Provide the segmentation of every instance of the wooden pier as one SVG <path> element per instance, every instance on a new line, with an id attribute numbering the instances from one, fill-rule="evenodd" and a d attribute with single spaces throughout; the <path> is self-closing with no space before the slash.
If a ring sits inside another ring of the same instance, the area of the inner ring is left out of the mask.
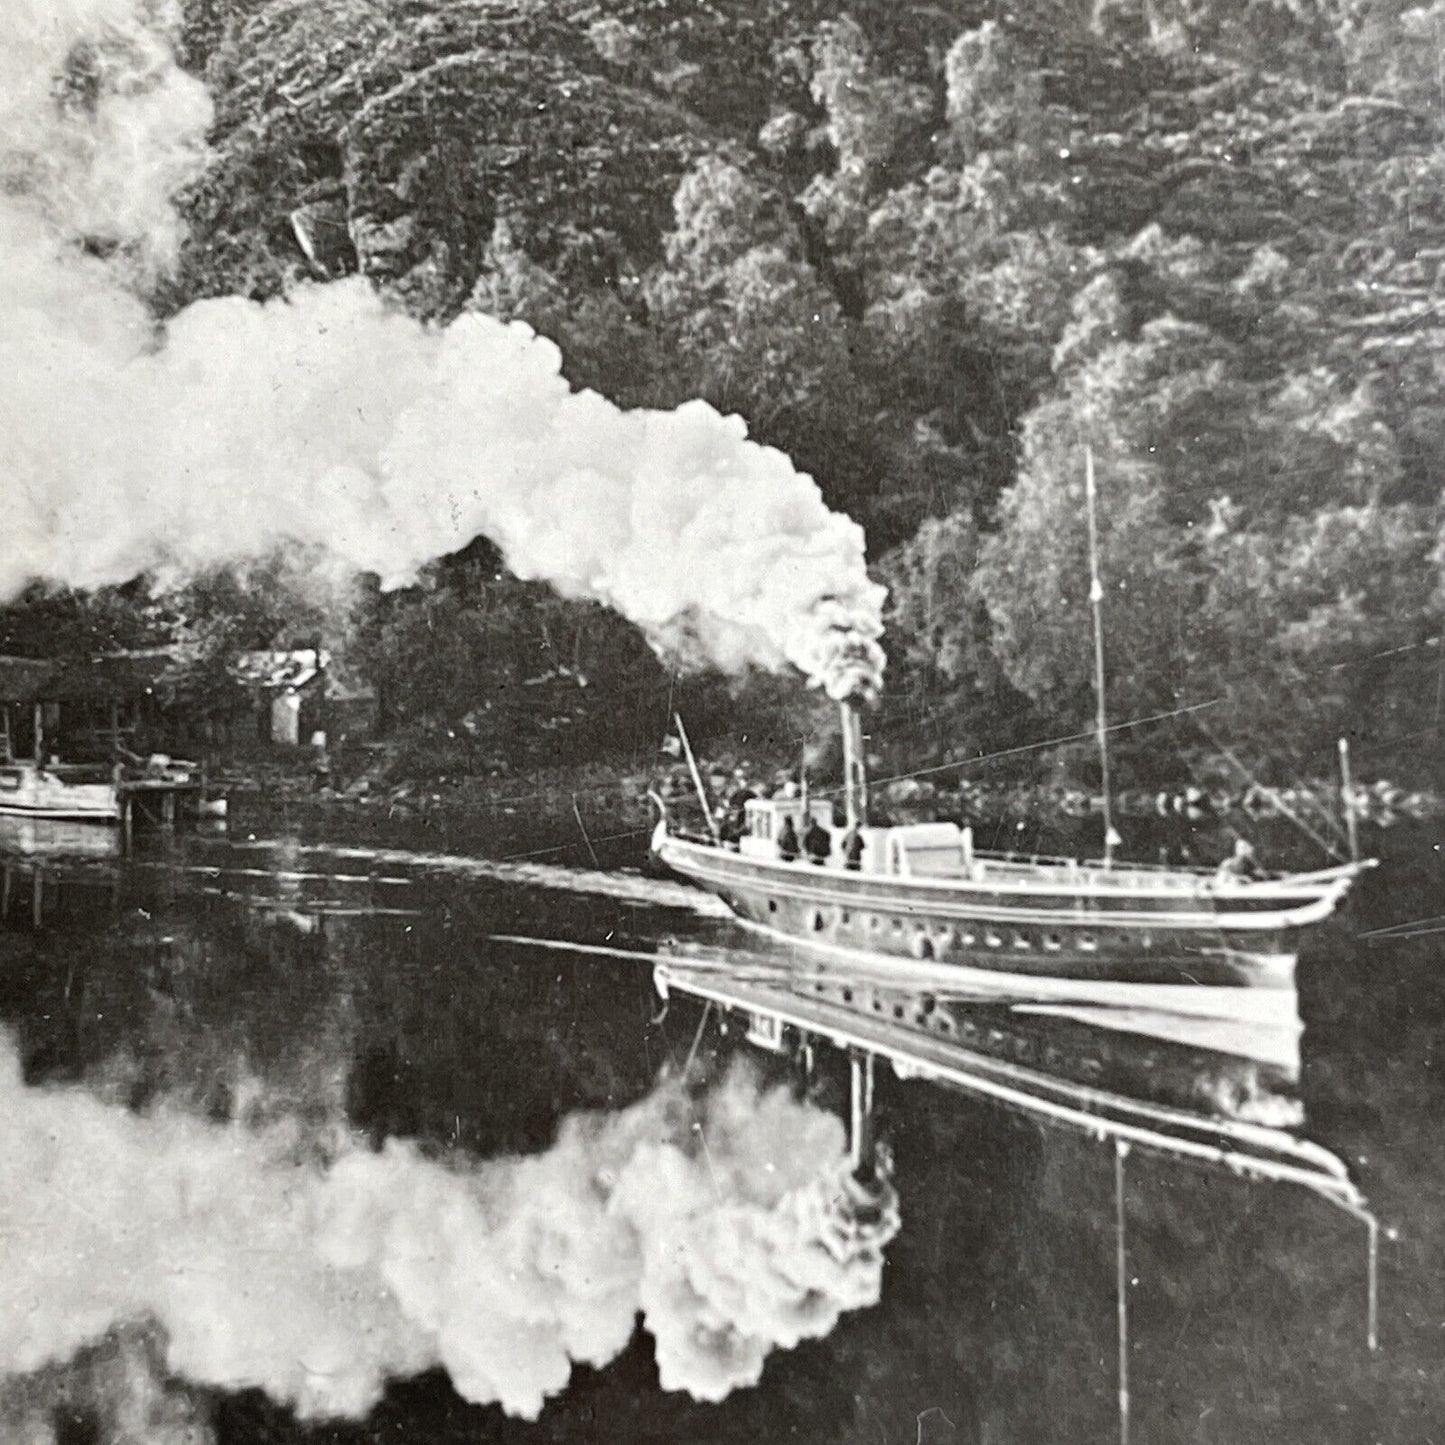
<path id="1" fill-rule="evenodd" d="M 116 785 L 123 836 L 128 849 L 137 825 L 172 830 L 183 817 L 197 815 L 207 794 L 204 770 L 189 777 L 121 778 Z"/>

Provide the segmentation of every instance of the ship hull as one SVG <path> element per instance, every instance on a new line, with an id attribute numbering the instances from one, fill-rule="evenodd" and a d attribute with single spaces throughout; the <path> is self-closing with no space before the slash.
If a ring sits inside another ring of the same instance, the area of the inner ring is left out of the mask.
<path id="1" fill-rule="evenodd" d="M 945 976 L 953 969 L 1031 979 L 1178 986 L 1291 989 L 1301 934 L 1331 912 L 1348 885 L 1349 875 L 1296 892 L 1269 888 L 1211 899 L 1202 885 L 1192 893 L 1125 889 L 1123 872 L 1096 888 L 1037 879 L 1021 884 L 1008 879 L 974 882 L 906 879 L 760 860 L 661 833 L 654 843 L 659 858 L 676 872 L 714 893 L 744 922 L 815 948 L 904 964 Z"/>

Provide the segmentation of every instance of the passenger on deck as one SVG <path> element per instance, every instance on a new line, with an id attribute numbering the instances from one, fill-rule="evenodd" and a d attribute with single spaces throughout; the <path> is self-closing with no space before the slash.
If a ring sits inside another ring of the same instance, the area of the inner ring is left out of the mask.
<path id="1" fill-rule="evenodd" d="M 846 869 L 850 871 L 860 871 L 862 856 L 865 850 L 865 842 L 859 826 L 855 822 L 849 828 L 842 841 L 842 848 Z"/>
<path id="2" fill-rule="evenodd" d="M 733 775 L 733 786 L 728 799 L 729 807 L 741 815 L 747 802 L 754 800 L 757 796 L 755 790 L 748 784 L 746 774 L 739 768 Z"/>
<path id="3" fill-rule="evenodd" d="M 1266 874 L 1256 859 L 1254 847 L 1249 841 L 1241 837 L 1236 840 L 1232 854 L 1221 863 L 1216 871 L 1216 878 L 1223 879 L 1256 880 L 1264 878 Z"/>
<path id="4" fill-rule="evenodd" d="M 798 859 L 800 851 L 799 839 L 794 826 L 793 820 L 790 816 L 785 818 L 777 840 L 778 857 L 784 862 L 792 862 Z"/>
<path id="5" fill-rule="evenodd" d="M 741 810 L 733 810 L 724 805 L 719 805 L 715 812 L 715 819 L 718 829 L 718 836 L 723 845 L 733 851 L 738 851 L 741 839 L 746 831 L 744 815 Z"/>
<path id="6" fill-rule="evenodd" d="M 828 830 L 823 827 L 816 818 L 812 818 L 803 838 L 803 847 L 810 863 L 820 866 L 825 863 L 832 850 L 832 840 Z"/>

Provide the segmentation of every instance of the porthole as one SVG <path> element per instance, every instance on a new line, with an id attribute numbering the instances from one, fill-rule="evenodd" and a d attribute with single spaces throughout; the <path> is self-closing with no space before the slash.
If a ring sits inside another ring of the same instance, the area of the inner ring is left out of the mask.
<path id="1" fill-rule="evenodd" d="M 776 913 L 778 910 L 778 902 L 774 899 L 768 899 L 768 909 L 770 913 Z"/>
<path id="2" fill-rule="evenodd" d="M 1079 946 L 1082 951 L 1087 952 L 1092 952 L 1097 951 L 1098 945 L 1097 938 L 1091 934 L 1082 934 L 1079 939 Z"/>
<path id="3" fill-rule="evenodd" d="M 839 916 L 841 925 L 849 925 L 851 918 L 851 913 L 847 910 L 842 910 Z"/>
<path id="4" fill-rule="evenodd" d="M 1045 951 L 1055 952 L 1060 951 L 1062 947 L 1062 941 L 1058 933 L 1052 932 L 1044 936 L 1043 944 Z"/>
<path id="5" fill-rule="evenodd" d="M 816 932 L 820 932 L 824 930 L 826 926 L 824 915 L 820 909 L 816 909 L 812 912 L 810 921 L 812 930 Z"/>
<path id="6" fill-rule="evenodd" d="M 842 998 L 845 1003 L 852 1003 L 854 995 L 852 989 L 845 987 L 842 991 Z"/>
<path id="7" fill-rule="evenodd" d="M 895 1004 L 893 1010 L 893 1015 L 896 1020 L 902 1020 L 905 1015 L 905 1008 L 901 1005 Z"/>

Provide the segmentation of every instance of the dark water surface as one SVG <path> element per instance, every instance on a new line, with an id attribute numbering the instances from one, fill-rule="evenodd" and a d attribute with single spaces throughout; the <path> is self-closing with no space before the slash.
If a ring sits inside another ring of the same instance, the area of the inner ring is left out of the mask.
<path id="1" fill-rule="evenodd" d="M 97 855 L 94 836 L 14 830 L 0 839 L 9 879 L 0 936 L 0 1021 L 17 1037 L 27 1084 L 79 1083 L 118 1106 L 145 1112 L 163 1100 L 214 1118 L 345 1118 L 378 1141 L 396 1136 L 479 1157 L 544 1150 L 569 1111 L 631 1105 L 693 1050 L 701 1009 L 676 999 L 661 1018 L 648 963 L 606 953 L 537 948 L 500 935 L 639 952 L 699 946 L 749 957 L 758 945 L 680 886 L 563 857 L 471 864 L 448 838 L 278 837 L 285 821 L 256 817 L 222 835 L 146 844 L 132 860 Z M 1290 1120 L 1346 1160 L 1388 1230 L 1381 1256 L 1381 1351 L 1365 1350 L 1364 1229 L 1310 1194 L 1135 1154 L 1127 1173 L 1134 1439 L 1149 1442 L 1440 1441 L 1445 1350 L 1445 1189 L 1437 1044 L 1445 1014 L 1445 932 L 1374 941 L 1357 935 L 1445 912 L 1439 838 L 1413 826 L 1369 839 L 1387 860 L 1300 962 L 1301 1065 L 1242 1072 L 1173 1044 L 1132 1061 L 1136 1084 L 1154 1068 L 1167 1092 L 1234 1090 L 1235 1105 Z M 223 1442 L 367 1441 L 944 1442 L 1077 1442 L 1116 1439 L 1113 1151 L 986 1104 L 882 1072 L 879 1096 L 902 1213 L 878 1308 L 846 1315 L 829 1336 L 772 1356 L 761 1385 L 710 1405 L 659 1388 L 650 1339 L 643 1331 L 610 1367 L 581 1369 L 534 1423 L 462 1402 L 439 1371 L 395 1384 L 365 1421 L 303 1425 L 260 1393 L 185 1390 L 199 1430 Z M 52 1374 L 54 1441 L 129 1439 L 94 1400 L 102 1389 Z M 1051 1057 L 1062 1072 L 1131 1068 L 1119 1040 L 1076 1020 L 1050 1023 Z M 846 1083 L 839 1061 L 825 1059 L 811 1086 L 816 1103 L 840 1111 Z M 705 1032 L 698 1062 L 716 1075 L 741 1039 Z M 76 1367 L 103 1379 L 104 1342 Z M 636 859 L 635 839 L 601 861 Z"/>

